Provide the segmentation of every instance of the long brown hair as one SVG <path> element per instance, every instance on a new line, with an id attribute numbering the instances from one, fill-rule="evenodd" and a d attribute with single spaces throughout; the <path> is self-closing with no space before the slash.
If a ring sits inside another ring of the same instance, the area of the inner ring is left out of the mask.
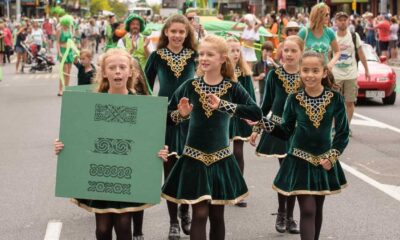
<path id="1" fill-rule="evenodd" d="M 333 88 L 335 83 L 335 81 L 334 77 L 332 73 L 328 68 L 325 59 L 324 55 L 321 53 L 316 52 L 311 50 L 304 52 L 300 60 L 300 67 L 305 58 L 314 57 L 318 59 L 323 67 L 323 70 L 326 71 L 327 75 L 322 79 L 321 84 L 326 87 Z"/>
<path id="2" fill-rule="evenodd" d="M 240 56 L 237 65 L 240 69 L 242 73 L 246 76 L 252 76 L 252 72 L 249 66 L 246 61 L 245 61 L 243 57 L 242 52 L 240 52 Z M 234 38 L 231 37 L 226 40 L 227 43 L 239 43 L 240 45 L 240 41 L 238 39 Z"/>
<path id="3" fill-rule="evenodd" d="M 129 62 L 129 67 L 132 72 L 132 76 L 128 78 L 127 84 L 126 85 L 127 89 L 131 91 L 131 92 L 135 92 L 142 95 L 149 95 L 149 91 L 148 91 L 145 79 L 143 72 L 140 67 L 139 63 L 124 49 L 113 48 L 115 49 L 110 49 L 100 57 L 99 62 L 100 70 L 96 72 L 95 81 L 98 85 L 97 92 L 105 93 L 109 91 L 110 86 L 109 81 L 104 75 L 104 73 L 106 66 L 105 64 L 108 57 L 116 55 L 122 57 L 120 58 L 126 57 Z"/>
<path id="4" fill-rule="evenodd" d="M 173 23 L 181 23 L 185 25 L 185 30 L 186 28 L 187 35 L 184 42 L 183 43 L 183 47 L 191 49 L 195 51 L 197 50 L 197 46 L 194 32 L 192 27 L 187 19 L 187 18 L 182 15 L 176 14 L 174 14 L 167 19 L 162 29 L 157 47 L 157 49 L 159 49 L 167 47 L 169 42 L 168 38 L 165 34 L 165 30 L 166 31 L 170 28 Z"/>
<path id="5" fill-rule="evenodd" d="M 226 41 L 221 37 L 214 35 L 209 35 L 204 38 L 200 41 L 200 46 L 206 42 L 212 44 L 215 50 L 220 54 L 226 58 L 226 61 L 222 64 L 221 69 L 221 75 L 226 78 L 228 78 L 235 82 L 237 82 L 237 78 L 234 70 L 234 66 L 233 62 L 229 57 L 229 47 Z M 204 76 L 204 73 L 201 69 L 200 65 L 199 65 L 196 72 L 197 76 Z"/>
<path id="6" fill-rule="evenodd" d="M 330 9 L 328 5 L 324 3 L 319 3 L 315 5 L 314 5 L 311 10 L 309 19 L 310 21 L 310 28 L 313 30 L 320 28 L 323 28 L 325 25 L 325 14 L 326 16 L 327 12 L 330 12 Z"/>

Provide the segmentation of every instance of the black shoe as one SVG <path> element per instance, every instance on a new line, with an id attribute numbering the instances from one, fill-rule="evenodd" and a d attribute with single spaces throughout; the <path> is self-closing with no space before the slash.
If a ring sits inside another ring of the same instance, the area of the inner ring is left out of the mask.
<path id="1" fill-rule="evenodd" d="M 185 235 L 190 235 L 191 222 L 191 218 L 188 210 L 184 212 L 181 207 L 183 206 L 181 204 L 178 209 L 178 216 L 181 220 L 181 226 L 182 230 Z"/>
<path id="2" fill-rule="evenodd" d="M 296 221 L 292 218 L 288 218 L 287 220 L 286 218 L 286 229 L 289 233 L 294 234 L 299 234 L 300 232 L 299 228 Z"/>
<path id="3" fill-rule="evenodd" d="M 179 240 L 180 238 L 180 228 L 178 223 L 174 223 L 170 225 L 169 233 L 168 238 L 170 240 Z"/>
<path id="4" fill-rule="evenodd" d="M 285 217 L 285 213 L 278 213 L 277 215 L 275 227 L 277 232 L 282 233 L 284 233 L 286 230 Z"/>
<path id="5" fill-rule="evenodd" d="M 243 208 L 247 207 L 247 202 L 245 201 L 241 201 L 235 204 L 237 207 L 242 207 Z"/>
<path id="6" fill-rule="evenodd" d="M 142 235 L 138 235 L 140 236 L 133 236 L 133 240 L 144 240 L 144 236 Z"/>

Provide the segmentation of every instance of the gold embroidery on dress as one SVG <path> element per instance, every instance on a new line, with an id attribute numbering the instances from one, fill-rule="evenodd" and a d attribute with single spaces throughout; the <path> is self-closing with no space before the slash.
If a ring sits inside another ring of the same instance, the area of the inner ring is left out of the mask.
<path id="1" fill-rule="evenodd" d="M 242 76 L 242 72 L 240 68 L 240 67 L 237 66 L 235 69 L 235 74 L 238 79 L 240 76 Z"/>
<path id="2" fill-rule="evenodd" d="M 276 69 L 275 72 L 280 80 L 281 80 L 286 93 L 288 94 L 297 92 L 299 90 L 301 83 L 300 85 L 301 82 L 299 74 L 289 74 L 284 71 L 283 67 L 280 67 Z"/>
<path id="3" fill-rule="evenodd" d="M 160 55 L 162 59 L 167 61 L 167 64 L 174 73 L 175 77 L 179 78 L 180 77 L 182 72 L 187 64 L 187 60 L 190 59 L 194 52 L 193 50 L 186 48 L 181 51 L 181 53 L 177 54 L 176 54 L 172 52 L 166 48 L 162 48 L 162 49 L 157 50 L 157 54 L 159 54 Z"/>
<path id="4" fill-rule="evenodd" d="M 222 149 L 212 153 L 205 153 L 201 151 L 186 145 L 183 151 L 183 155 L 185 155 L 200 161 L 204 163 L 204 164 L 208 166 L 231 155 L 232 155 L 230 148 L 228 147 Z"/>
<path id="5" fill-rule="evenodd" d="M 209 107 L 207 102 L 206 95 L 210 93 L 211 93 L 215 94 L 218 98 L 226 94 L 228 89 L 233 86 L 232 85 L 231 83 L 225 80 L 220 84 L 216 86 L 208 86 L 202 81 L 198 79 L 192 82 L 192 84 L 195 88 L 195 90 L 200 96 L 199 100 L 202 104 L 202 108 L 203 108 L 207 117 L 208 118 L 212 116 L 214 110 Z"/>
<path id="6" fill-rule="evenodd" d="M 282 117 L 272 114 L 271 119 L 272 122 L 276 123 L 281 124 L 283 120 Z"/>
<path id="7" fill-rule="evenodd" d="M 332 167 L 334 165 L 337 160 L 337 159 L 340 154 L 340 153 L 338 150 L 334 149 L 329 150 L 329 151 L 319 155 L 314 155 L 297 148 L 294 148 L 292 154 L 292 155 L 307 161 L 315 166 L 319 166 L 322 159 L 327 159 L 332 163 Z"/>
<path id="8" fill-rule="evenodd" d="M 334 95 L 333 92 L 329 91 L 326 90 L 322 96 L 318 98 L 310 98 L 306 96 L 304 91 L 301 92 L 296 95 L 296 99 L 299 100 L 300 105 L 306 109 L 306 113 L 309 117 L 310 121 L 314 123 L 313 124 L 317 129 L 320 125 L 320 123 L 323 119 L 323 117 L 326 112 L 326 107 L 331 103 L 331 99 Z"/>

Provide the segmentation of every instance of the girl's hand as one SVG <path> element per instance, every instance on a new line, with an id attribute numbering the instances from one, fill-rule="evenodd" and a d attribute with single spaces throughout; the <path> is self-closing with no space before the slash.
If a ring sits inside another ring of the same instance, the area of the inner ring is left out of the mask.
<path id="1" fill-rule="evenodd" d="M 328 171 L 332 168 L 332 166 L 331 162 L 327 159 L 322 159 L 320 163 L 320 166 L 321 164 L 323 168 Z"/>
<path id="2" fill-rule="evenodd" d="M 247 119 L 243 119 L 247 124 L 251 126 L 255 126 L 255 125 L 259 123 L 256 121 L 252 121 Z"/>
<path id="3" fill-rule="evenodd" d="M 56 139 L 54 143 L 55 150 L 55 154 L 58 155 L 63 149 L 64 148 L 64 144 L 60 141 L 58 140 L 60 139 Z"/>
<path id="4" fill-rule="evenodd" d="M 259 134 L 257 132 L 253 132 L 250 137 L 249 141 L 251 145 L 255 147 L 256 145 L 256 141 Z"/>
<path id="5" fill-rule="evenodd" d="M 208 106 L 214 110 L 218 109 L 221 99 L 217 96 L 216 95 L 211 93 L 206 95 L 207 99 Z"/>
<path id="6" fill-rule="evenodd" d="M 193 109 L 193 105 L 191 104 L 189 104 L 189 99 L 185 97 L 184 97 L 180 99 L 178 106 L 178 110 L 181 117 L 186 118 L 191 113 Z"/>
<path id="7" fill-rule="evenodd" d="M 327 68 L 328 68 L 331 73 L 333 68 L 334 63 L 333 65 L 331 62 L 327 64 Z"/>
<path id="8" fill-rule="evenodd" d="M 163 150 L 162 148 L 158 153 L 158 158 L 159 156 L 162 160 L 163 159 L 164 162 L 167 162 L 168 160 L 168 156 L 169 152 L 168 147 L 169 146 L 165 145 Z"/>

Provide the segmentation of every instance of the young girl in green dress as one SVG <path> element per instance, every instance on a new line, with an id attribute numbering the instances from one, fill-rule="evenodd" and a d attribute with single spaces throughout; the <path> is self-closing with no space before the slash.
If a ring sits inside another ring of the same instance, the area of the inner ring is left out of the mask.
<path id="1" fill-rule="evenodd" d="M 143 240 L 142 226 L 143 218 L 143 210 L 151 206 L 150 204 L 121 202 L 79 199 L 73 199 L 74 203 L 90 212 L 94 212 L 96 219 L 96 238 L 99 240 L 111 240 L 113 226 L 115 229 L 116 235 L 118 240 L 132 240 L 131 223 L 132 215 L 134 220 L 134 227 L 133 240 Z M 97 91 L 101 93 L 116 94 L 149 95 L 143 75 L 139 77 L 140 71 L 139 65 L 124 49 L 110 49 L 102 56 L 100 64 L 101 68 L 96 75 L 96 81 L 99 85 Z M 55 145 L 55 151 L 58 155 L 64 147 L 62 141 L 56 140 Z M 168 149 L 166 148 L 157 153 L 160 158 L 167 160 L 168 153 Z"/>
<path id="2" fill-rule="evenodd" d="M 282 115 L 286 100 L 289 94 L 297 92 L 300 88 L 301 83 L 299 62 L 302 54 L 304 43 L 298 36 L 289 36 L 284 41 L 281 48 L 282 57 L 284 64 L 268 74 L 266 81 L 266 86 L 261 108 L 265 117 L 271 112 L 269 119 L 275 123 L 280 124 L 282 121 Z M 278 232 L 283 233 L 287 230 L 290 233 L 299 233 L 297 224 L 293 219 L 293 214 L 296 198 L 295 196 L 286 196 L 278 192 L 278 212 L 275 227 Z M 256 155 L 268 157 L 277 157 L 281 166 L 287 151 L 287 141 L 282 140 L 264 131 L 261 136 L 261 139 L 256 149 Z M 255 127 L 254 126 L 254 131 L 251 136 L 250 143 L 255 147 L 255 142 L 262 129 Z"/>
<path id="3" fill-rule="evenodd" d="M 64 55 L 65 54 L 67 54 L 65 62 L 63 67 L 64 83 L 65 86 L 69 86 L 70 75 L 72 63 L 74 62 L 74 55 L 72 50 L 67 51 L 67 44 L 68 40 L 73 38 L 72 31 L 73 20 L 72 16 L 68 15 L 64 15 L 60 20 L 60 24 L 61 28 L 57 30 L 56 34 L 57 46 L 57 57 L 60 62 L 61 62 Z M 59 86 L 59 90 L 57 95 L 62 97 L 63 85 L 60 79 Z"/>
<path id="4" fill-rule="evenodd" d="M 182 156 L 178 160 L 167 179 L 162 189 L 162 197 L 176 203 L 192 204 L 193 215 L 190 236 L 190 240 L 206 240 L 206 221 L 210 218 L 210 239 L 224 239 L 225 235 L 224 212 L 224 205 L 231 204 L 236 204 L 248 196 L 248 190 L 237 162 L 229 147 L 229 123 L 232 116 L 259 121 L 261 117 L 261 111 L 249 94 L 237 81 L 234 71 L 234 66 L 228 55 L 229 51 L 228 45 L 224 39 L 215 35 L 210 35 L 201 40 L 199 51 L 199 65 L 197 73 L 198 78 L 188 80 L 179 87 L 171 99 L 169 106 L 168 123 L 174 125 L 179 124 L 190 118 L 188 134 Z"/>
<path id="5" fill-rule="evenodd" d="M 338 193 L 348 184 L 338 158 L 342 154 L 348 143 L 349 129 L 343 95 L 331 89 L 333 83 L 323 55 L 312 51 L 308 51 L 303 54 L 300 63 L 300 75 L 304 89 L 289 95 L 286 102 L 281 125 L 276 123 L 265 117 L 257 125 L 273 135 L 289 141 L 289 148 L 286 156 L 273 183 L 273 189 L 286 196 L 297 196 L 300 208 L 300 232 L 302 240 L 315 240 L 319 239 L 322 222 L 324 200 L 326 195 Z M 331 134 L 333 123 L 336 133 L 332 140 Z"/>
<path id="6" fill-rule="evenodd" d="M 227 41 L 230 49 L 230 56 L 235 66 L 235 73 L 239 83 L 244 87 L 254 101 L 256 101 L 253 83 L 252 80 L 252 73 L 250 68 L 247 63 L 244 59 L 241 52 L 241 45 L 238 40 L 230 37 Z M 244 165 L 243 146 L 245 141 L 248 142 L 250 137 L 252 133 L 252 129 L 246 122 L 239 118 L 233 117 L 230 122 L 230 138 L 233 142 L 233 152 L 241 171 L 243 176 L 244 170 Z M 247 204 L 244 200 L 235 205 L 241 207 L 247 207 Z"/>
<path id="7" fill-rule="evenodd" d="M 185 81 L 194 77 L 196 65 L 195 61 L 196 55 L 196 40 L 191 25 L 185 17 L 177 14 L 168 18 L 161 31 L 161 36 L 156 50 L 150 55 L 145 67 L 145 74 L 152 90 L 157 76 L 160 86 L 158 95 L 171 98 L 175 90 Z M 186 139 L 188 123 L 184 123 L 179 126 L 168 126 L 166 136 L 166 145 L 168 145 L 171 153 L 168 162 L 164 164 L 164 176 L 167 177 L 175 164 L 178 156 L 182 154 L 184 143 Z M 178 221 L 178 205 L 172 202 L 167 201 L 168 210 L 170 219 L 169 240 L 179 239 L 180 235 L 180 229 Z M 181 205 L 179 208 L 179 216 L 181 219 L 181 226 L 184 233 L 188 235 L 190 231 L 190 216 L 188 210 L 188 205 Z"/>

